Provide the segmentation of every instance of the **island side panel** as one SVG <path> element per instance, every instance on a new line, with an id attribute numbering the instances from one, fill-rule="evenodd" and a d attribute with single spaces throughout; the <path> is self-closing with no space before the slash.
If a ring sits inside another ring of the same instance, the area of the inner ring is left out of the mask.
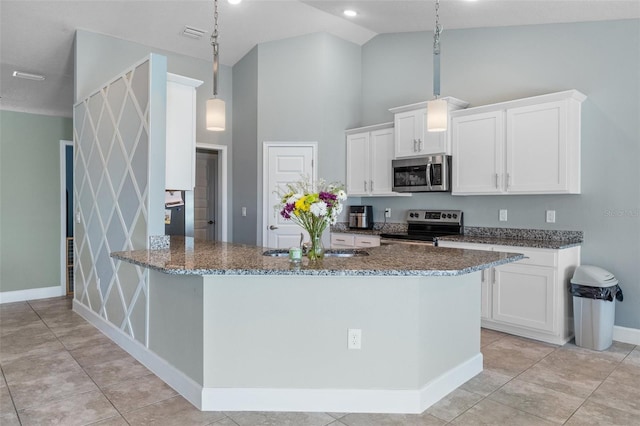
<path id="1" fill-rule="evenodd" d="M 480 331 L 481 279 L 480 272 L 448 277 L 424 277 L 420 290 L 420 348 L 421 354 L 420 383 L 425 384 L 431 382 L 445 372 L 450 371 L 480 354 Z"/>
<path id="2" fill-rule="evenodd" d="M 197 383 L 202 386 L 203 380 L 203 277 L 193 275 L 172 275 L 150 270 L 149 320 L 149 349 L 186 375 Z"/>
<path id="3" fill-rule="evenodd" d="M 204 276 L 205 323 L 204 338 L 204 386 L 211 388 L 360 389 L 418 389 L 419 321 L 419 279 L 405 277 L 283 276 Z M 350 327 L 362 329 L 362 350 L 347 349 L 347 331 Z"/>

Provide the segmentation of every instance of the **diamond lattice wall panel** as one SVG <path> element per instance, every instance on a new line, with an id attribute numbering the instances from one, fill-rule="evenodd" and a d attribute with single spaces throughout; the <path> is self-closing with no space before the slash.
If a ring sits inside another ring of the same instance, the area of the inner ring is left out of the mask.
<path id="1" fill-rule="evenodd" d="M 166 88 L 166 59 L 162 58 L 164 66 L 163 81 L 152 82 L 152 63 L 156 56 L 152 55 L 113 80 L 74 106 L 74 136 L 76 145 L 74 190 L 76 198 L 76 211 L 82 222 L 76 225 L 76 302 L 81 303 L 141 343 L 146 344 L 148 275 L 144 269 L 111 259 L 110 252 L 146 248 L 148 244 L 149 178 L 149 148 L 150 87 L 157 87 L 161 82 Z M 162 92 L 161 101 L 166 96 Z"/>

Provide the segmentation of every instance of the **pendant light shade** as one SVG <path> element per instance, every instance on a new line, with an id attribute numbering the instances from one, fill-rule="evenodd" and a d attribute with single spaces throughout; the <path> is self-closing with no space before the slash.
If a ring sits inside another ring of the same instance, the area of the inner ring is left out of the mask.
<path id="1" fill-rule="evenodd" d="M 207 100 L 206 105 L 206 126 L 207 130 L 212 131 L 225 131 L 225 103 L 222 99 L 216 98 L 212 98 Z"/>
<path id="2" fill-rule="evenodd" d="M 427 130 L 431 132 L 442 132 L 447 130 L 448 116 L 448 105 L 446 100 L 442 99 L 435 99 L 427 102 Z"/>

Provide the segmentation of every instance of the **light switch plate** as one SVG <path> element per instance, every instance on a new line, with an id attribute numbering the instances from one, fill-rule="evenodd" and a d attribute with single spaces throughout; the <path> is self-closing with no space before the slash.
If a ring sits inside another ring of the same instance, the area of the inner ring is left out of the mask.
<path id="1" fill-rule="evenodd" d="M 508 215 L 507 214 L 507 209 L 500 209 L 499 212 L 499 220 L 501 221 L 505 221 L 506 223 Z"/>

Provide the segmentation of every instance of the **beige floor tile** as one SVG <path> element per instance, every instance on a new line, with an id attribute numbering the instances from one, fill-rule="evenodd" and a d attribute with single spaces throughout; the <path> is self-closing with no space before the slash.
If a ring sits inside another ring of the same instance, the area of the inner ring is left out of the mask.
<path id="1" fill-rule="evenodd" d="M 581 348 L 568 350 L 564 347 L 555 351 L 540 361 L 539 365 L 554 371 L 561 372 L 573 373 L 581 375 L 586 375 L 594 379 L 603 380 L 615 369 L 619 362 L 611 359 L 609 356 L 600 357 L 599 352 L 593 351 L 588 351 Z"/>
<path id="2" fill-rule="evenodd" d="M 483 396 L 461 389 L 457 389 L 450 393 L 428 409 L 427 408 L 426 413 L 448 422 L 452 420 L 471 407 L 481 400 Z"/>
<path id="3" fill-rule="evenodd" d="M 638 388 L 640 385 L 640 365 L 635 365 L 631 362 L 623 362 L 619 364 L 611 374 L 608 379 L 618 384 Z"/>
<path id="4" fill-rule="evenodd" d="M 36 379 L 46 375 L 63 373 L 68 372 L 82 372 L 81 368 L 78 364 L 67 351 L 61 350 L 60 351 L 31 357 L 20 358 L 1 363 L 8 384 Z"/>
<path id="5" fill-rule="evenodd" d="M 85 370 L 101 389 L 114 384 L 148 375 L 150 371 L 132 357 L 127 357 L 85 367 Z"/>
<path id="6" fill-rule="evenodd" d="M 5 426 L 20 426 L 21 424 L 17 415 L 15 411 L 12 412 L 0 414 L 0 425 Z"/>
<path id="7" fill-rule="evenodd" d="M 232 420 L 240 426 L 274 426 L 278 425 L 305 426 L 323 426 L 333 422 L 335 419 L 325 413 L 286 412 L 226 412 L 225 414 Z"/>
<path id="8" fill-rule="evenodd" d="M 509 381 L 512 377 L 490 370 L 485 370 L 470 380 L 463 384 L 460 388 L 483 396 L 487 396 L 502 386 Z"/>
<path id="9" fill-rule="evenodd" d="M 344 413 L 330 412 L 325 413 L 327 414 L 334 418 L 335 419 L 339 419 L 343 417 L 349 413 Z"/>
<path id="10" fill-rule="evenodd" d="M 483 328 L 481 328 L 481 345 L 482 347 L 492 343 L 504 337 L 509 336 L 506 334 L 501 332 Z"/>
<path id="11" fill-rule="evenodd" d="M 636 381 L 634 386 L 629 386 L 621 384 L 610 377 L 593 393 L 589 399 L 598 404 L 618 409 L 632 413 L 638 416 L 638 422 L 640 425 L 640 380 Z"/>
<path id="12" fill-rule="evenodd" d="M 125 358 L 130 358 L 131 356 L 125 351 L 115 344 L 110 341 L 99 345 L 83 346 L 69 351 L 71 355 L 82 367 L 86 367 L 107 362 Z"/>
<path id="13" fill-rule="evenodd" d="M 4 323 L 0 326 L 0 338 L 9 338 L 17 333 L 21 336 L 36 336 L 50 333 L 51 332 L 47 326 L 38 318 L 38 320 L 22 322 L 12 322 L 8 324 Z"/>
<path id="14" fill-rule="evenodd" d="M 23 426 L 50 424 L 56 424 L 68 426 L 81 425 L 86 425 L 101 420 L 110 418 L 118 415 L 117 411 L 99 391 L 70 396 L 71 397 L 65 399 L 43 404 L 33 408 L 19 411 L 18 413 Z"/>
<path id="15" fill-rule="evenodd" d="M 567 426 L 630 426 L 638 424 L 638 416 L 634 414 L 601 405 L 592 401 L 588 401 L 581 406 L 565 424 Z"/>
<path id="16" fill-rule="evenodd" d="M 627 357 L 623 360 L 622 364 L 630 364 L 635 366 L 640 367 L 640 347 L 636 347 L 633 351 L 629 353 Z"/>
<path id="17" fill-rule="evenodd" d="M 15 382 L 9 385 L 17 411 L 18 410 L 35 407 L 47 401 L 60 400 L 76 394 L 85 393 L 99 390 L 94 382 L 89 378 L 85 372 L 81 370 L 75 371 L 44 375 L 40 377 L 25 381 Z"/>
<path id="18" fill-rule="evenodd" d="M 173 397 L 177 395 L 176 391 L 167 385 L 160 379 L 154 375 L 150 374 L 136 379 L 130 380 L 113 385 L 103 389 L 105 395 L 120 413 L 131 411 Z"/>
<path id="19" fill-rule="evenodd" d="M 544 387 L 575 396 L 585 398 L 589 396 L 603 381 L 593 378 L 576 369 L 570 371 L 558 369 L 551 369 L 540 364 L 536 364 L 518 376 L 518 380 L 536 384 Z"/>
<path id="20" fill-rule="evenodd" d="M 126 420 L 132 425 L 177 426 L 185 426 L 208 425 L 224 418 L 226 414 L 219 412 L 206 412 L 200 411 L 179 395 L 172 398 L 150 405 L 134 411 L 122 414 Z"/>
<path id="21" fill-rule="evenodd" d="M 498 347 L 493 347 L 493 343 L 480 349 L 483 355 L 483 366 L 485 370 L 489 370 L 512 378 L 529 368 L 537 362 L 535 359 L 528 358 L 524 356 L 518 351 L 506 351 Z"/>
<path id="22" fill-rule="evenodd" d="M 218 420 L 211 424 L 211 426 L 238 426 L 238 424 L 228 417 L 225 417 L 219 420 Z"/>
<path id="23" fill-rule="evenodd" d="M 614 341 L 609 349 L 602 351 L 598 351 L 576 346 L 574 341 L 572 341 L 559 348 L 562 350 L 575 351 L 590 356 L 594 356 L 612 361 L 619 362 L 623 360 L 634 348 L 634 345 Z"/>
<path id="24" fill-rule="evenodd" d="M 549 426 L 555 424 L 531 414 L 509 407 L 488 399 L 485 399 L 474 406 L 451 422 L 450 424 L 465 426 L 488 425 L 536 426 Z"/>
<path id="25" fill-rule="evenodd" d="M 4 386 L 0 387 L 0 414 L 15 413 L 14 405 L 8 388 L 5 384 Z"/>
<path id="26" fill-rule="evenodd" d="M 535 360 L 540 360 L 554 351 L 558 348 L 557 346 L 524 338 L 513 336 L 507 336 L 491 344 L 489 347 L 500 349 L 506 354 L 513 354 Z"/>
<path id="27" fill-rule="evenodd" d="M 85 325 L 78 326 L 66 332 L 56 334 L 59 339 L 68 351 L 82 347 L 93 346 L 109 343 L 112 341 L 92 325 L 85 324 Z"/>
<path id="28" fill-rule="evenodd" d="M 558 423 L 564 423 L 584 401 L 584 399 L 552 390 L 541 386 L 514 379 L 497 391 L 488 397 L 489 399 L 543 418 L 550 421 Z"/>
<path id="29" fill-rule="evenodd" d="M 4 337 L 3 340 L 2 345 L 0 345 L 0 363 L 3 363 L 20 358 L 37 356 L 57 352 L 64 350 L 64 346 L 51 334 L 50 336 L 29 340 L 17 339 L 13 342 L 7 342 Z"/>
<path id="30" fill-rule="evenodd" d="M 32 300 L 28 302 L 29 306 L 35 310 L 38 311 L 54 308 L 58 308 L 70 310 L 72 307 L 73 298 L 66 296 L 57 297 L 44 299 Z"/>
<path id="31" fill-rule="evenodd" d="M 395 414 L 356 413 L 349 414 L 337 421 L 349 426 L 433 426 L 444 425 L 446 422 L 427 413 L 417 414 Z"/>
<path id="32" fill-rule="evenodd" d="M 113 417 L 93 423 L 90 424 L 90 426 L 129 426 L 129 424 L 122 416 L 118 415 L 118 416 Z"/>

